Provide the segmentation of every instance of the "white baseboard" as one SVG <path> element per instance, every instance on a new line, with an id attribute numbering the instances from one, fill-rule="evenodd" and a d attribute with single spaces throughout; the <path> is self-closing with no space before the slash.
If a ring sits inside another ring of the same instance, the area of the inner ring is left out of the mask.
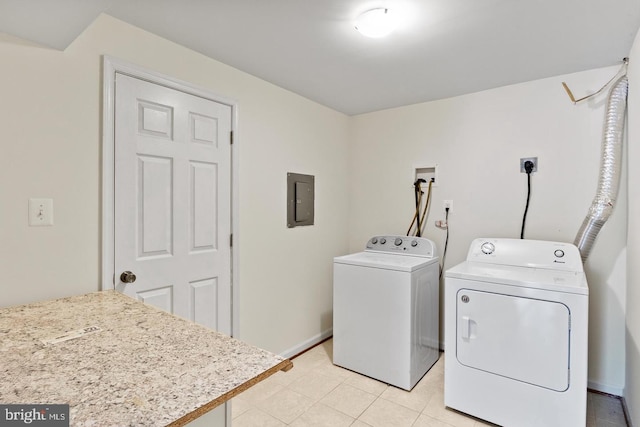
<path id="1" fill-rule="evenodd" d="M 617 396 L 623 396 L 623 388 L 600 383 L 593 381 L 588 381 L 587 387 L 593 390 Z"/>
<path id="2" fill-rule="evenodd" d="M 281 353 L 280 352 L 280 356 L 286 358 L 290 358 L 316 345 L 325 340 L 333 335 L 333 330 L 332 328 L 314 336 L 295 346 Z"/>

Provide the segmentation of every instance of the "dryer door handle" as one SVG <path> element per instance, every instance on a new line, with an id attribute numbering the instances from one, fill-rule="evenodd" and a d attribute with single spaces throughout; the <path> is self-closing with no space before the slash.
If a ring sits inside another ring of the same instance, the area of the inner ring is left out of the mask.
<path id="1" fill-rule="evenodd" d="M 471 319 L 467 316 L 463 316 L 462 319 L 462 329 L 461 333 L 462 339 L 466 340 L 470 339 Z"/>

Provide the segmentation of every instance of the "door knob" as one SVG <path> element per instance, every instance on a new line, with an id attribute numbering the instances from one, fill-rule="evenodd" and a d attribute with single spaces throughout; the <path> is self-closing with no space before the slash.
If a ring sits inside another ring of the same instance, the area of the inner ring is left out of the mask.
<path id="1" fill-rule="evenodd" d="M 132 283 L 136 281 L 136 275 L 130 271 L 124 271 L 120 276 L 120 280 L 125 283 Z"/>

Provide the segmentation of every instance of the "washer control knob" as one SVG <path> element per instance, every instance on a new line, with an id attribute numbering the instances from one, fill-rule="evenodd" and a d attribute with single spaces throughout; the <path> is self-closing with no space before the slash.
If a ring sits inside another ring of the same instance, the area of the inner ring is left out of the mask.
<path id="1" fill-rule="evenodd" d="M 373 237 L 371 240 L 372 245 L 373 244 L 376 244 L 378 242 L 378 238 L 377 237 Z"/>
<path id="2" fill-rule="evenodd" d="M 413 240 L 411 243 L 412 248 L 413 247 L 416 247 L 418 245 L 418 241 L 417 240 Z"/>
<path id="3" fill-rule="evenodd" d="M 495 245 L 493 243 L 489 242 L 484 242 L 481 246 L 481 251 L 485 254 L 489 255 L 493 253 L 495 249 Z"/>
<path id="4" fill-rule="evenodd" d="M 402 243 L 403 242 L 401 238 L 397 237 L 399 238 L 396 238 L 394 242 L 395 246 L 400 246 Z"/>
<path id="5" fill-rule="evenodd" d="M 560 258 L 564 257 L 565 254 L 563 250 L 559 249 L 557 249 L 556 251 L 555 249 L 554 255 L 558 258 Z"/>
<path id="6" fill-rule="evenodd" d="M 380 244 L 384 244 L 382 245 L 386 244 L 386 237 L 385 239 L 384 237 L 380 239 Z"/>

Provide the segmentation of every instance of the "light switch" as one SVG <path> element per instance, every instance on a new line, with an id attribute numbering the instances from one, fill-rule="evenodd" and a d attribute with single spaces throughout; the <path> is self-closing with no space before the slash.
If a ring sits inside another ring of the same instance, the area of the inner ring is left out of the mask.
<path id="1" fill-rule="evenodd" d="M 29 201 L 29 226 L 49 226 L 53 225 L 53 200 L 46 198 L 31 198 Z"/>

